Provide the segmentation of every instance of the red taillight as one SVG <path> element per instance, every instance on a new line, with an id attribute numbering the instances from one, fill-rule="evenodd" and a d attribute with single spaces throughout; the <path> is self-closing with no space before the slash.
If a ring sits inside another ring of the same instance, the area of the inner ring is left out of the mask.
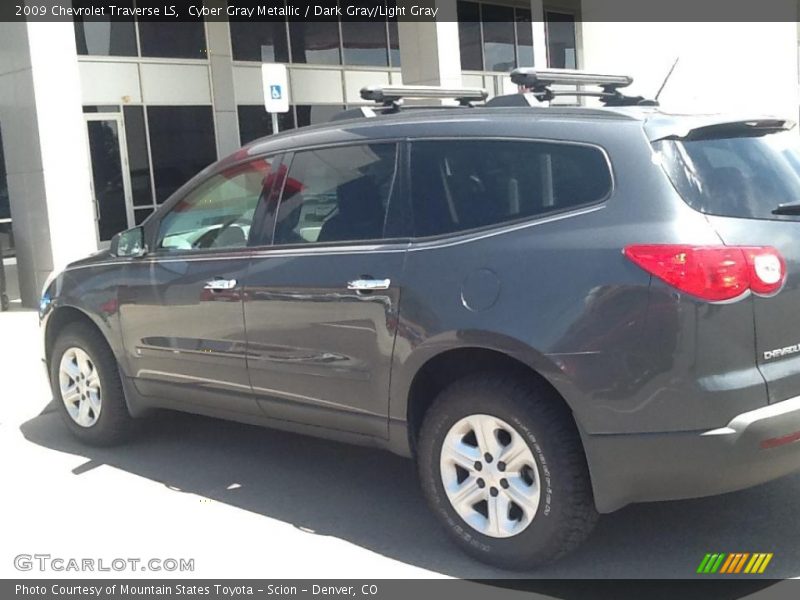
<path id="1" fill-rule="evenodd" d="M 652 244 L 627 246 L 623 251 L 626 257 L 648 272 L 683 292 L 711 302 L 718 302 L 736 299 L 750 291 L 760 295 L 771 295 L 777 293 L 783 285 L 786 277 L 785 261 L 778 251 L 771 247 L 715 246 L 670 245 Z"/>

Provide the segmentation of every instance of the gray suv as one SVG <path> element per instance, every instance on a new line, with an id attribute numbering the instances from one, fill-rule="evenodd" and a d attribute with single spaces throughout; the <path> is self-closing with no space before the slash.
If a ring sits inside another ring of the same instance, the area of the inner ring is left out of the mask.
<path id="1" fill-rule="evenodd" d="M 72 264 L 46 285 L 41 303 L 47 366 L 54 395 L 70 431 L 89 444 L 117 443 L 153 408 L 186 411 L 387 449 L 415 459 L 424 495 L 451 537 L 472 556 L 507 569 L 525 568 L 559 558 L 585 540 L 599 516 L 634 502 L 688 498 L 731 491 L 777 478 L 800 468 L 800 153 L 792 123 L 776 118 L 667 115 L 651 101 L 621 94 L 629 78 L 522 69 L 512 75 L 528 92 L 483 101 L 483 91 L 422 88 L 369 88 L 362 93 L 378 103 L 332 121 L 259 140 L 197 174 L 142 225 L 117 235 L 109 250 Z M 556 95 L 555 83 L 583 84 L 578 93 L 600 97 L 600 108 L 540 106 Z M 450 107 L 409 107 L 401 98 L 438 98 L 445 94 L 460 101 Z"/>

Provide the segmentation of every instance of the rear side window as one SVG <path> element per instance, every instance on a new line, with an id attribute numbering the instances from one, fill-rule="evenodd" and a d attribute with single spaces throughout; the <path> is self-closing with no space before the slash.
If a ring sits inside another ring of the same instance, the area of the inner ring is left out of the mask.
<path id="1" fill-rule="evenodd" d="M 798 150 L 798 136 L 796 132 L 785 131 L 753 135 L 716 136 L 691 140 L 664 140 L 655 142 L 654 147 L 668 176 L 683 199 L 696 210 L 708 214 L 733 217 L 763 219 L 797 219 L 797 215 L 777 215 L 772 213 L 780 204 L 800 203 L 800 154 Z"/>
<path id="2" fill-rule="evenodd" d="M 370 144 L 302 151 L 295 154 L 289 169 L 279 208 L 275 227 L 274 244 L 313 244 L 375 240 L 383 238 L 387 212 L 394 180 L 396 153 L 396 144 Z"/>
<path id="3" fill-rule="evenodd" d="M 491 226 L 548 213 L 574 208 L 600 201 L 611 192 L 612 181 L 608 163 L 603 152 L 597 148 L 570 144 L 518 141 L 482 140 L 414 142 L 411 151 L 411 193 L 414 212 L 415 235 L 419 237 L 438 235 Z"/>

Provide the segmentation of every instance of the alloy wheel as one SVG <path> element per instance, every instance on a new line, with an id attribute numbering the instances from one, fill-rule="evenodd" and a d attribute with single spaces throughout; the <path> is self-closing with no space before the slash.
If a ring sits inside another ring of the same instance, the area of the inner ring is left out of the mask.
<path id="1" fill-rule="evenodd" d="M 514 428 L 502 419 L 484 414 L 476 414 L 461 419 L 450 428 L 442 446 L 440 460 L 440 473 L 445 492 L 453 508 L 470 527 L 489 537 L 504 538 L 515 536 L 525 530 L 533 521 L 540 504 L 540 478 L 539 469 L 532 452 L 525 440 Z"/>
<path id="2" fill-rule="evenodd" d="M 90 356 L 83 349 L 72 347 L 63 352 L 59 368 L 59 384 L 62 399 L 69 415 L 75 423 L 83 427 L 91 427 L 96 423 L 100 415 L 102 403 L 102 392 L 99 374 Z"/>

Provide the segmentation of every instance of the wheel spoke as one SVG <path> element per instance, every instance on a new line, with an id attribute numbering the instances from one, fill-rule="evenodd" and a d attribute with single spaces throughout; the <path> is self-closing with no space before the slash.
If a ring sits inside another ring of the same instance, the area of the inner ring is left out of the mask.
<path id="1" fill-rule="evenodd" d="M 477 439 L 478 446 L 482 455 L 491 454 L 494 459 L 500 454 L 502 447 L 495 433 L 497 427 L 495 421 L 490 417 L 481 415 L 470 418 L 470 423 Z"/>
<path id="2" fill-rule="evenodd" d="M 100 382 L 99 377 L 96 371 L 93 371 L 91 375 L 87 377 L 86 382 L 86 386 L 92 389 L 99 391 L 100 386 Z"/>
<path id="3" fill-rule="evenodd" d="M 488 528 L 494 535 L 499 536 L 509 535 L 515 523 L 508 518 L 509 513 L 510 503 L 508 497 L 503 494 L 499 494 L 496 496 L 489 496 L 487 500 L 488 520 Z"/>
<path id="4" fill-rule="evenodd" d="M 507 472 L 519 472 L 527 463 L 525 459 L 530 455 L 530 451 L 524 440 L 515 431 L 511 435 L 511 442 L 503 448 L 498 460 L 503 461 L 506 465 Z"/>
<path id="5" fill-rule="evenodd" d="M 480 451 L 476 448 L 468 445 L 459 439 L 453 439 L 448 436 L 442 449 L 442 458 L 451 462 L 467 470 L 472 470 L 476 461 L 480 459 Z"/>
<path id="6" fill-rule="evenodd" d="M 84 398 L 80 402 L 78 407 L 78 411 L 76 419 L 79 424 L 84 424 L 88 423 L 91 419 L 89 415 L 89 410 L 91 406 L 88 400 Z"/>
<path id="7" fill-rule="evenodd" d="M 77 364 L 81 374 L 82 375 L 87 378 L 92 374 L 93 368 L 88 356 L 82 352 L 77 354 Z"/>
<path id="8" fill-rule="evenodd" d="M 87 395 L 86 402 L 88 402 L 94 414 L 94 418 L 98 418 L 101 405 L 101 400 L 98 392 L 90 391 Z"/>
<path id="9" fill-rule="evenodd" d="M 478 502 L 483 499 L 485 495 L 485 491 L 478 486 L 476 477 L 470 477 L 463 482 L 456 490 L 449 494 L 450 501 L 459 513 L 463 514 L 473 511 L 473 506 Z"/>
<path id="10" fill-rule="evenodd" d="M 66 366 L 65 371 L 74 382 L 80 374 L 80 370 L 76 362 L 70 361 Z"/>
<path id="11" fill-rule="evenodd" d="M 62 398 L 65 403 L 70 404 L 74 404 L 80 400 L 80 393 L 77 388 L 78 387 L 74 385 L 62 392 Z"/>
<path id="12" fill-rule="evenodd" d="M 540 492 L 536 481 L 533 485 L 527 485 L 520 475 L 506 478 L 510 486 L 504 490 L 506 495 L 526 513 L 530 513 L 531 518 L 538 508 Z"/>

